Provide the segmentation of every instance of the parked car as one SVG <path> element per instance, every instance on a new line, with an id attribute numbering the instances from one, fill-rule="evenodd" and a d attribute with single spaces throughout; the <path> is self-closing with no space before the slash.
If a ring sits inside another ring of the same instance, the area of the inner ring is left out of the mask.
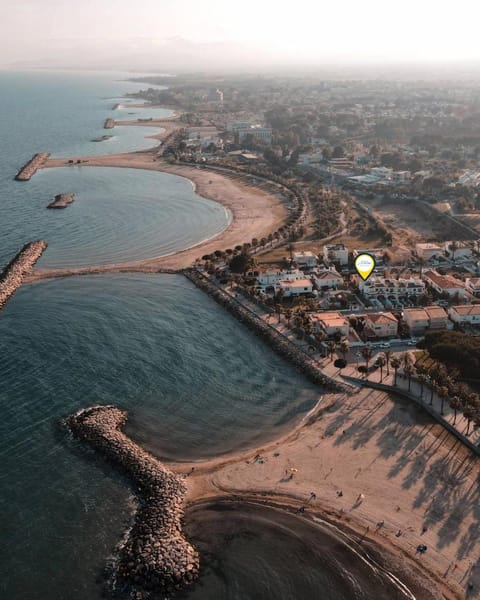
<path id="1" fill-rule="evenodd" d="M 381 348 L 390 348 L 391 346 L 391 344 L 387 342 L 383 343 L 382 343 L 378 346 Z"/>

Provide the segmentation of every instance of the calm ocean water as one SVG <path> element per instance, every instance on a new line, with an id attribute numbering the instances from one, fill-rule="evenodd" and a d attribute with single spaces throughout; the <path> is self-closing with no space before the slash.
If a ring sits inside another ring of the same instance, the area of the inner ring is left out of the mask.
<path id="1" fill-rule="evenodd" d="M 130 519 L 129 491 L 115 473 L 70 439 L 61 420 L 71 412 L 94 403 L 114 403 L 129 410 L 128 434 L 157 455 L 171 459 L 200 458 L 253 445 L 276 434 L 314 405 L 320 392 L 183 277 L 162 275 L 108 275 L 46 281 L 21 288 L 0 314 L 0 457 L 3 465 L 0 471 L 0 598 L 11 600 L 96 600 L 101 598 L 101 571 Z M 195 196 L 188 180 L 147 172 L 98 168 L 41 171 L 27 184 L 12 181 L 17 168 L 36 151 L 47 150 L 56 155 L 126 150 L 150 145 L 141 129 L 115 130 L 115 140 L 94 144 L 90 139 L 103 133 L 102 123 L 123 93 L 140 86 L 122 81 L 123 74 L 0 73 L 0 264 L 6 262 L 25 241 L 44 236 L 51 244 L 41 261 L 42 266 L 75 266 L 106 263 L 167 253 L 199 241 L 224 228 L 228 217 L 221 206 Z M 211 565 L 200 583 L 184 597 L 203 599 L 311 598 L 331 580 L 328 599 L 344 598 L 335 594 L 338 578 L 331 576 L 332 564 L 308 561 L 309 547 L 298 543 L 292 528 L 277 529 L 267 520 L 250 520 L 240 511 L 230 524 L 232 545 L 212 535 Z M 302 589 L 297 586 L 283 554 L 271 551 L 272 543 L 286 549 L 293 543 L 294 559 L 318 571 Z M 78 200 L 65 211 L 47 211 L 44 207 L 52 195 L 62 191 L 75 191 Z M 214 577 L 212 567 L 219 552 L 222 562 Z M 260 597 L 251 581 L 263 581 Z M 114 112 L 128 119 L 129 106 Z M 197 531 L 199 543 L 205 544 L 205 531 Z M 343 567 L 342 577 L 357 579 Z M 236 535 L 247 529 L 259 535 Z M 370 580 L 358 576 L 358 587 Z M 143 116 L 145 109 L 130 109 Z"/>

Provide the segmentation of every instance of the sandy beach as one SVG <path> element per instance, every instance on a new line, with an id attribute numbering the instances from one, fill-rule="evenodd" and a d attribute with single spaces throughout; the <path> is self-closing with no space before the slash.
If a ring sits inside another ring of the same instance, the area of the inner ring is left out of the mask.
<path id="1" fill-rule="evenodd" d="M 227 228 L 215 236 L 192 247 L 167 256 L 154 257 L 139 261 L 132 261 L 97 267 L 59 270 L 36 269 L 27 281 L 34 281 L 40 279 L 80 274 L 130 271 L 155 272 L 161 269 L 181 269 L 191 266 L 196 259 L 220 249 L 233 248 L 255 238 L 264 237 L 276 230 L 284 221 L 286 210 L 281 200 L 274 195 L 251 185 L 237 176 L 230 177 L 226 174 L 190 166 L 169 163 L 157 155 L 158 149 L 148 151 L 93 157 L 75 157 L 75 160 L 82 160 L 82 168 L 92 166 L 132 168 L 166 172 L 187 178 L 194 184 L 197 193 L 201 196 L 220 203 L 231 212 L 232 218 Z M 72 167 L 65 158 L 48 160 L 45 164 L 45 168 L 56 167 Z M 166 136 L 164 132 L 158 136 Z"/>
<path id="2" fill-rule="evenodd" d="M 385 554 L 393 571 L 407 575 L 418 600 L 480 598 L 480 565 L 478 540 L 480 517 L 479 466 L 477 458 L 419 408 L 402 399 L 377 390 L 361 389 L 357 394 L 326 394 L 316 409 L 288 434 L 257 449 L 201 462 L 168 464 L 173 471 L 187 475 L 187 501 L 192 503 L 219 498 L 251 499 L 298 510 L 303 506 L 305 519 L 317 515 L 343 528 L 364 543 L 368 542 Z M 83 161 L 82 166 L 108 166 L 163 171 L 191 179 L 199 195 L 221 203 L 232 212 L 233 219 L 226 229 L 211 239 L 172 255 L 99 267 L 62 270 L 35 270 L 29 281 L 57 276 L 124 271 L 155 272 L 159 270 L 186 268 L 203 255 L 266 236 L 281 225 L 287 211 L 278 197 L 249 185 L 244 180 L 193 166 L 173 165 L 162 159 L 158 149 L 99 157 L 73 157 Z M 151 121 L 147 123 L 125 122 L 121 124 L 160 126 L 165 130 L 154 136 L 161 140 L 180 124 Z M 68 159 L 49 159 L 43 168 L 68 166 Z M 419 543 L 428 546 L 425 555 L 415 552 Z M 467 591 L 468 582 L 473 582 L 473 589 Z"/>
<path id="3" fill-rule="evenodd" d="M 224 497 L 253 499 L 297 508 L 305 506 L 305 516 L 318 515 L 389 551 L 392 569 L 405 571 L 415 584 L 419 600 L 430 598 L 480 598 L 480 564 L 478 560 L 478 525 L 480 517 L 480 493 L 477 487 L 480 471 L 477 459 L 452 436 L 420 410 L 404 400 L 376 390 L 363 389 L 354 395 L 328 395 L 297 428 L 282 438 L 249 452 L 202 462 L 168 465 L 175 471 L 188 474 L 188 502 Z M 423 556 L 415 551 L 420 543 L 429 548 Z M 441 595 L 432 595 L 431 578 Z M 469 580 L 475 587 L 465 595 Z"/>

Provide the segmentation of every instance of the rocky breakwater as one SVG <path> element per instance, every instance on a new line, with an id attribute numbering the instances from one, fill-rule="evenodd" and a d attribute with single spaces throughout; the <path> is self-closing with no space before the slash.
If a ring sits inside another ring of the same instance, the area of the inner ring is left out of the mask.
<path id="1" fill-rule="evenodd" d="M 107 118 L 104 123 L 104 129 L 111 129 L 115 127 L 115 123 L 114 119 L 108 118 Z"/>
<path id="2" fill-rule="evenodd" d="M 36 171 L 44 165 L 49 156 L 49 153 L 43 153 L 38 153 L 33 156 L 31 160 L 26 163 L 20 170 L 15 177 L 16 180 L 23 181 L 29 181 Z"/>
<path id="3" fill-rule="evenodd" d="M 110 461 L 117 465 L 132 482 L 139 502 L 133 525 L 124 544 L 119 549 L 116 578 L 118 583 L 127 583 L 139 597 L 149 597 L 150 593 L 168 594 L 186 587 L 197 577 L 199 570 L 199 555 L 183 535 L 181 526 L 186 488 L 183 480 L 167 469 L 154 457 L 137 445 L 120 430 L 127 420 L 127 413 L 113 406 L 96 406 L 79 412 L 68 419 L 68 425 L 73 434 L 100 452 Z"/>
<path id="4" fill-rule="evenodd" d="M 204 291 L 217 302 L 223 306 L 233 315 L 251 329 L 279 354 L 289 361 L 312 381 L 332 391 L 350 392 L 352 388 L 322 373 L 314 360 L 285 336 L 253 312 L 244 306 L 228 293 L 218 287 L 208 278 L 195 269 L 186 269 L 182 273 L 197 286 Z"/>
<path id="5" fill-rule="evenodd" d="M 52 202 L 48 204 L 47 208 L 52 209 L 64 209 L 70 204 L 74 202 L 75 196 L 73 193 L 64 193 L 62 194 L 57 194 Z"/>
<path id="6" fill-rule="evenodd" d="M 8 264 L 4 269 L 0 275 L 0 311 L 8 300 L 22 284 L 24 279 L 31 271 L 34 265 L 47 247 L 47 242 L 41 240 L 27 243 Z"/>

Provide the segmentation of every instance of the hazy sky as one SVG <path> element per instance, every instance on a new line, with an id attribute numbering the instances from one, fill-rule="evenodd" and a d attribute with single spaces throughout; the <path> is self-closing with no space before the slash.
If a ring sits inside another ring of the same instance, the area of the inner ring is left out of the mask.
<path id="1" fill-rule="evenodd" d="M 480 60 L 480 43 L 478 35 L 480 11 L 480 0 L 290 0 L 243 0 L 237 3 L 230 0 L 1 0 L 0 39 L 0 64 L 4 66 L 21 61 L 50 64 L 55 61 L 84 60 L 89 64 L 112 61 L 116 55 L 121 61 L 130 56 L 133 62 L 151 57 L 153 62 L 161 60 L 163 45 L 171 38 L 181 38 L 197 43 L 227 42 L 232 46 L 224 46 L 223 61 L 231 50 L 236 61 L 243 54 L 246 63 L 259 57 L 263 62 L 296 63 L 313 63 L 340 58 L 347 61 L 408 61 Z M 179 40 L 166 43 L 173 53 Z M 214 60 L 214 54 L 207 52 L 206 60 Z M 203 56 L 201 49 L 196 58 Z"/>

